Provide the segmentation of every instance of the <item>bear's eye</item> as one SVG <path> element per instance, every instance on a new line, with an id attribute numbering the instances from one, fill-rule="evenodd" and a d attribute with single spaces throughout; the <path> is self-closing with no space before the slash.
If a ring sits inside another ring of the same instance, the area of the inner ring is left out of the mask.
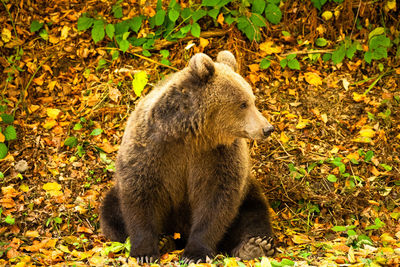
<path id="1" fill-rule="evenodd" d="M 240 106 L 241 109 L 246 109 L 248 106 L 247 102 L 242 102 Z"/>

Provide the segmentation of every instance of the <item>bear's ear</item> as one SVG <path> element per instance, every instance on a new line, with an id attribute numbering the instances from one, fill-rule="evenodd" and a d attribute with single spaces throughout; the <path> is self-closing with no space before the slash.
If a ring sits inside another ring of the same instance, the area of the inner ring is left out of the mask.
<path id="1" fill-rule="evenodd" d="M 235 58 L 233 54 L 229 51 L 225 50 L 218 53 L 216 62 L 223 63 L 229 66 L 235 71 L 237 71 L 237 63 Z"/>
<path id="2" fill-rule="evenodd" d="M 207 80 L 212 77 L 215 72 L 215 68 L 214 63 L 210 57 L 205 54 L 201 53 L 197 53 L 190 59 L 189 63 L 189 67 L 193 74 L 197 75 L 202 81 Z"/>

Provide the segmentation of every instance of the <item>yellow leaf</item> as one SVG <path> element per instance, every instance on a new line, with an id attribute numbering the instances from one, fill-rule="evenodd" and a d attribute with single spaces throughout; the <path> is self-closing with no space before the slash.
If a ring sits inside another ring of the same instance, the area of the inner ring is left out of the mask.
<path id="1" fill-rule="evenodd" d="M 317 86 L 322 85 L 322 78 L 317 74 L 313 72 L 307 72 L 303 75 L 305 75 L 305 79 L 309 84 Z"/>
<path id="2" fill-rule="evenodd" d="M 302 244 L 309 243 L 311 241 L 308 236 L 299 234 L 297 234 L 292 236 L 292 241 L 296 244 Z"/>
<path id="3" fill-rule="evenodd" d="M 340 148 L 339 147 L 335 145 L 330 151 L 330 153 L 334 154 L 338 153 L 338 152 Z"/>
<path id="4" fill-rule="evenodd" d="M 5 28 L 3 28 L 1 35 L 2 40 L 6 43 L 10 41 L 12 36 L 11 31 L 9 29 Z"/>
<path id="5" fill-rule="evenodd" d="M 359 102 L 364 101 L 366 99 L 366 95 L 362 94 L 359 94 L 355 92 L 353 92 L 353 97 L 354 101 Z"/>
<path id="6" fill-rule="evenodd" d="M 224 263 L 224 266 L 229 267 L 237 267 L 238 265 L 237 260 L 236 262 L 236 258 L 230 257 L 232 258 L 226 258 L 224 261 L 225 265 Z"/>
<path id="7" fill-rule="evenodd" d="M 199 38 L 200 40 L 200 46 L 204 48 L 209 44 L 209 41 L 206 39 L 201 37 Z"/>
<path id="8" fill-rule="evenodd" d="M 325 123 L 327 123 L 328 119 L 327 118 L 327 114 L 323 113 L 321 115 L 321 120 Z"/>
<path id="9" fill-rule="evenodd" d="M 0 142 L 4 142 L 5 141 L 5 137 L 0 131 Z"/>
<path id="10" fill-rule="evenodd" d="M 332 18 L 333 17 L 333 13 L 330 11 L 325 11 L 325 13 L 324 11 L 322 15 L 321 15 L 324 20 L 328 20 Z"/>
<path id="11" fill-rule="evenodd" d="M 285 134 L 286 133 L 282 131 L 280 135 L 280 140 L 282 143 L 286 143 L 291 139 Z"/>
<path id="12" fill-rule="evenodd" d="M 285 115 L 286 118 L 290 120 L 291 119 L 297 118 L 297 115 L 289 113 Z"/>
<path id="13" fill-rule="evenodd" d="M 60 190 L 61 189 L 61 185 L 55 182 L 51 182 L 44 184 L 42 188 L 46 191 Z"/>
<path id="14" fill-rule="evenodd" d="M 382 242 L 390 243 L 394 243 L 397 241 L 388 233 L 383 233 L 380 237 L 380 238 Z"/>
<path id="15" fill-rule="evenodd" d="M 56 79 L 55 81 L 53 81 L 49 82 L 48 86 L 47 86 L 50 91 L 53 91 L 55 86 L 57 83 Z"/>
<path id="16" fill-rule="evenodd" d="M 59 109 L 53 108 L 47 108 L 46 112 L 48 116 L 49 117 L 53 119 L 57 119 L 57 118 L 61 111 Z"/>
<path id="17" fill-rule="evenodd" d="M 61 31 L 61 35 L 60 39 L 63 40 L 67 38 L 68 37 L 68 33 L 70 29 L 70 27 L 65 25 L 62 29 Z"/>
<path id="18" fill-rule="evenodd" d="M 360 131 L 360 133 L 359 131 L 360 136 L 364 137 L 368 137 L 371 138 L 375 136 L 375 131 L 371 128 L 367 127 L 363 127 Z"/>
<path id="19" fill-rule="evenodd" d="M 300 118 L 298 124 L 296 125 L 296 129 L 304 129 L 309 124 L 309 120 L 308 119 L 304 119 Z"/>
<path id="20" fill-rule="evenodd" d="M 44 184 L 42 188 L 48 193 L 52 196 L 57 196 L 62 195 L 62 192 L 60 191 L 61 187 L 61 185 L 57 183 L 53 182 L 54 183 L 48 183 Z"/>
<path id="21" fill-rule="evenodd" d="M 29 190 L 29 186 L 25 184 L 23 184 L 19 187 L 22 192 L 28 192 Z"/>
<path id="22" fill-rule="evenodd" d="M 390 0 L 386 3 L 386 7 L 390 10 L 395 10 L 396 8 L 396 1 L 394 0 Z"/>
<path id="23" fill-rule="evenodd" d="M 350 160 L 352 159 L 357 160 L 359 159 L 359 153 L 357 152 L 352 152 L 354 153 L 350 153 L 345 157 Z"/>
<path id="24" fill-rule="evenodd" d="M 363 136 L 352 139 L 353 142 L 364 143 L 372 143 L 372 142 L 371 138 L 367 137 L 361 137 Z"/>
<path id="25" fill-rule="evenodd" d="M 51 120 L 47 120 L 43 123 L 43 127 L 48 130 L 54 127 L 57 123 L 54 119 L 49 119 Z"/>
<path id="26" fill-rule="evenodd" d="M 396 138 L 400 139 L 400 132 L 396 137 Z"/>
<path id="27" fill-rule="evenodd" d="M 34 238 L 39 236 L 38 230 L 37 232 L 36 230 L 30 231 L 28 230 L 25 234 L 26 237 L 29 237 Z"/>
<path id="28" fill-rule="evenodd" d="M 81 214 L 85 214 L 87 211 L 87 209 L 79 205 L 74 207 L 75 211 L 77 211 Z"/>
<path id="29" fill-rule="evenodd" d="M 280 53 L 282 51 L 281 47 L 276 46 L 272 41 L 267 41 L 265 42 L 260 44 L 260 50 L 265 52 L 267 55 L 275 53 Z"/>
<path id="30" fill-rule="evenodd" d="M 32 113 L 39 109 L 41 107 L 38 105 L 30 105 L 28 108 L 29 112 Z"/>

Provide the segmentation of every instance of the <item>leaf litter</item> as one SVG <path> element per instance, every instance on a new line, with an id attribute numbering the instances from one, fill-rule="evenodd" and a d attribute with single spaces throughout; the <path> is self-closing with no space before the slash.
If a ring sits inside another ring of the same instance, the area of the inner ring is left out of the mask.
<path id="1" fill-rule="evenodd" d="M 266 194 L 270 200 L 279 251 L 274 257 L 243 262 L 217 255 L 213 264 L 231 266 L 268 266 L 347 265 L 394 266 L 400 264 L 400 210 L 399 205 L 400 187 L 400 108 L 400 69 L 394 58 L 390 57 L 382 62 L 395 71 L 383 76 L 377 64 L 367 65 L 358 58 L 335 65 L 318 59 L 314 64 L 297 55 L 294 69 L 282 68 L 279 61 L 263 58 L 270 55 L 284 58 L 283 54 L 303 50 L 304 46 L 289 34 L 280 35 L 284 24 L 273 25 L 261 44 L 250 43 L 233 27 L 224 25 L 224 17 L 218 16 L 218 22 L 231 30 L 225 36 L 185 40 L 168 45 L 168 59 L 172 66 L 182 69 L 192 54 L 202 51 L 214 56 L 220 49 L 229 49 L 238 57 L 241 73 L 253 84 L 258 106 L 276 127 L 277 131 L 268 141 L 250 142 L 255 176 L 263 183 Z M 127 117 L 141 94 L 147 93 L 155 83 L 172 71 L 156 62 L 161 59 L 154 50 L 151 61 L 121 53 L 116 61 L 104 60 L 106 43 L 100 42 L 95 46 L 89 34 L 76 31 L 76 23 L 81 13 L 96 10 L 106 16 L 111 6 L 97 1 L 88 1 L 83 5 L 78 3 L 43 6 L 39 3 L 6 4 L 15 22 L 17 37 L 5 9 L 0 10 L 2 26 L 0 52 L 8 57 L 22 47 L 23 53 L 14 77 L 3 93 L 8 109 L 14 111 L 17 140 L 11 142 L 7 157 L 0 161 L 1 180 L 0 211 L 0 265 L 137 265 L 133 259 L 125 260 L 130 245 L 107 241 L 100 233 L 98 220 L 98 207 L 104 192 L 111 186 L 115 159 Z M 317 32 L 326 38 L 337 34 L 329 24 L 312 25 L 307 22 L 306 26 L 310 33 L 296 36 L 297 40 L 311 41 Z M 183 251 L 176 251 L 161 256 L 161 264 L 176 264 Z M 285 31 L 298 32 L 295 24 L 285 26 Z M 333 13 L 323 13 L 322 18 L 332 21 Z M 288 6 L 288 17 L 300 7 Z M 5 88 L 6 73 L 2 73 L 1 86 Z M 304 22 L 308 16 L 301 12 L 298 19 Z M 47 26 L 47 34 L 35 35 Z M 11 64 L 1 59 L 1 66 L 7 67 Z M 154 12 L 154 7 L 148 6 L 144 12 Z M 263 67 L 257 66 L 264 59 Z"/>

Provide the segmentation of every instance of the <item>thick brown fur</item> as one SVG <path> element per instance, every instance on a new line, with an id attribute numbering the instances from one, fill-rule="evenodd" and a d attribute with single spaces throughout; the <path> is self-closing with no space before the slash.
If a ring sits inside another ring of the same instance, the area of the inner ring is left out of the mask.
<path id="1" fill-rule="evenodd" d="M 101 225 L 103 233 L 110 239 L 123 242 L 129 235 L 131 242 L 131 256 L 159 258 L 160 254 L 158 247 L 158 239 L 161 234 L 181 233 L 184 246 L 184 258 L 191 260 L 202 260 L 219 252 L 247 258 L 258 257 L 272 251 L 270 239 L 273 235 L 268 210 L 268 204 L 257 182 L 250 174 L 251 169 L 248 146 L 244 138 L 261 138 L 266 136 L 274 129 L 255 107 L 253 94 L 249 85 L 236 71 L 237 67 L 235 57 L 228 51 L 219 52 L 216 63 L 204 54 L 197 54 L 192 57 L 188 67 L 176 73 L 158 86 L 148 95 L 141 100 L 129 118 L 116 163 L 116 184 L 106 195 L 101 208 Z M 264 244 L 266 249 L 257 249 L 258 244 Z"/>

